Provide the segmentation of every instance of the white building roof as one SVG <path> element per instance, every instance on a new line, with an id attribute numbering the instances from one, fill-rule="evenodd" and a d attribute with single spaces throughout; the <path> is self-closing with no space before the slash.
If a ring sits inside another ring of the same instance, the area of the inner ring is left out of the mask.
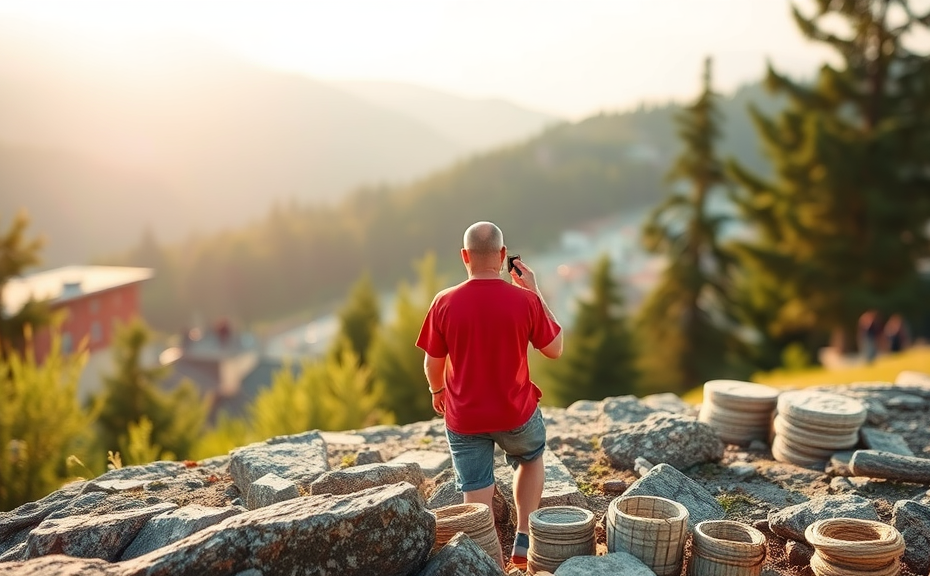
<path id="1" fill-rule="evenodd" d="M 67 266 L 11 279 L 3 288 L 2 313 L 8 316 L 17 313 L 29 300 L 62 302 L 149 279 L 153 276 L 153 270 L 149 268 L 104 266 Z"/>

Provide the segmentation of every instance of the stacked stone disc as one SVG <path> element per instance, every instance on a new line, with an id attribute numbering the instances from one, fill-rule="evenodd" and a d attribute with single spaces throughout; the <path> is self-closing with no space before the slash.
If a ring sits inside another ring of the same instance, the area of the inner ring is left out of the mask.
<path id="1" fill-rule="evenodd" d="M 778 398 L 776 415 L 773 422 L 772 454 L 776 460 L 804 466 L 816 466 L 824 463 L 836 452 L 852 448 L 859 442 L 859 430 L 866 418 L 867 410 L 863 403 L 855 399 L 836 394 L 812 391 L 792 391 L 783 393 Z"/>
<path id="2" fill-rule="evenodd" d="M 703 387 L 703 401 L 699 415 L 699 420 L 710 425 L 722 441 L 730 444 L 747 445 L 754 440 L 768 440 L 772 416 L 776 406 L 780 391 L 769 386 L 733 380 L 710 380 Z"/>

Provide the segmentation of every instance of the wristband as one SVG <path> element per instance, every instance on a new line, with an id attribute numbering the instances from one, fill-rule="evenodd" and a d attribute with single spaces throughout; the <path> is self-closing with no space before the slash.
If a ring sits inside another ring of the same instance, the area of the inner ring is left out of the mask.
<path id="1" fill-rule="evenodd" d="M 445 389 L 445 386 L 444 386 L 439 389 L 434 391 L 431 389 L 429 389 L 429 390 L 432 396 L 441 392 Z"/>

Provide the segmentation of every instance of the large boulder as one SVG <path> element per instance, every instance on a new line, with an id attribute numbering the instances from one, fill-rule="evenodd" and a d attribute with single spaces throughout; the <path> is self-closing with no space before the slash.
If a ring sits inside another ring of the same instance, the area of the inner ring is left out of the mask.
<path id="1" fill-rule="evenodd" d="M 80 493 L 84 486 L 84 482 L 75 482 L 65 486 L 58 490 L 35 502 L 26 503 L 8 512 L 0 512 L 0 557 L 7 550 L 25 541 L 29 531 L 43 521 L 47 516 L 64 508 Z"/>
<path id="2" fill-rule="evenodd" d="M 656 496 L 679 502 L 689 511 L 689 529 L 693 529 L 697 523 L 707 520 L 716 520 L 724 518 L 725 512 L 720 503 L 702 486 L 670 465 L 666 464 L 659 464 L 648 471 L 645 475 L 635 482 L 624 492 L 622 496 Z"/>
<path id="3" fill-rule="evenodd" d="M 116 561 L 148 520 L 154 516 L 177 507 L 174 503 L 161 503 L 152 506 L 99 515 L 70 516 L 65 518 L 48 518 L 30 532 L 26 542 L 27 559 L 54 554 L 63 554 L 74 557 L 87 558 L 98 558 L 110 561 Z"/>
<path id="4" fill-rule="evenodd" d="M 235 485 L 243 495 L 247 496 L 252 483 L 269 473 L 298 484 L 310 484 L 329 469 L 326 444 L 319 432 L 313 431 L 291 436 L 280 436 L 232 450 L 230 454 L 229 472 Z"/>
<path id="5" fill-rule="evenodd" d="M 120 559 L 125 560 L 135 558 L 178 541 L 196 532 L 213 525 L 229 517 L 245 512 L 245 508 L 236 506 L 220 507 L 209 507 L 198 505 L 190 505 L 167 511 L 153 517 L 149 520 L 122 554 Z"/>
<path id="6" fill-rule="evenodd" d="M 348 494 L 374 487 L 406 481 L 414 486 L 419 487 L 426 479 L 420 465 L 414 462 L 391 462 L 383 464 L 369 464 L 326 472 L 310 485 L 310 494 Z"/>
<path id="7" fill-rule="evenodd" d="M 0 575 L 23 576 L 123 576 L 124 572 L 123 568 L 117 564 L 98 559 L 92 559 L 76 558 L 59 554 L 21 562 L 0 563 Z"/>
<path id="8" fill-rule="evenodd" d="M 633 469 L 637 458 L 642 457 L 655 464 L 666 463 L 681 471 L 697 464 L 720 461 L 724 451 L 724 445 L 710 426 L 691 417 L 659 413 L 647 417 L 640 422 L 620 425 L 611 433 L 604 435 L 601 444 L 613 466 L 622 469 Z"/>
<path id="9" fill-rule="evenodd" d="M 856 495 L 833 495 L 815 498 L 803 503 L 770 512 L 768 516 L 769 528 L 776 534 L 789 539 L 807 542 L 804 533 L 808 526 L 819 520 L 837 518 L 852 518 L 879 521 L 878 515 L 870 500 Z"/>
<path id="10" fill-rule="evenodd" d="M 346 495 L 305 496 L 234 516 L 171 545 L 125 563 L 125 576 L 201 576 L 205 574 L 235 574 L 253 569 L 265 574 L 288 574 L 321 573 L 322 567 L 329 573 L 344 576 L 403 576 L 417 574 L 424 564 L 435 539 L 435 517 L 426 509 L 422 498 L 414 487 L 405 482 Z"/>

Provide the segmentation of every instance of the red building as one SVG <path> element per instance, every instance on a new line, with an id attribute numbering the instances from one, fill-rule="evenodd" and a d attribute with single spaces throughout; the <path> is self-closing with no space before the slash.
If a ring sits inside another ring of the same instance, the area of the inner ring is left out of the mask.
<path id="1" fill-rule="evenodd" d="M 64 312 L 60 332 L 63 352 L 73 352 L 85 338 L 91 356 L 82 376 L 81 391 L 86 393 L 97 387 L 95 378 L 99 378 L 97 367 L 105 364 L 104 354 L 109 348 L 116 326 L 140 315 L 140 288 L 142 282 L 152 277 L 153 270 L 146 268 L 100 266 L 68 266 L 12 279 L 4 286 L 2 308 L 4 314 L 11 315 L 19 311 L 30 299 L 49 302 L 53 313 Z M 50 349 L 52 335 L 48 329 L 41 329 L 32 338 L 37 361 L 43 361 Z"/>

